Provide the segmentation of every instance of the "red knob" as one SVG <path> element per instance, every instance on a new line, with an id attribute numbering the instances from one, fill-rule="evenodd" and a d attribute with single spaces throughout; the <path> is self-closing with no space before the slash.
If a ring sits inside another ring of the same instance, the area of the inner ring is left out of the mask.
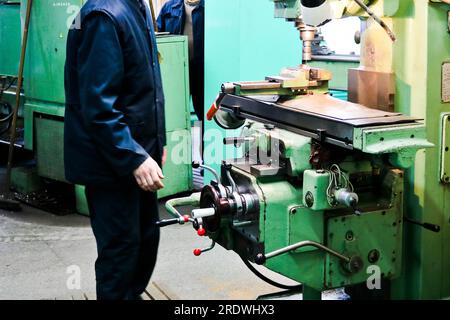
<path id="1" fill-rule="evenodd" d="M 195 256 L 200 256 L 202 254 L 202 250 L 197 248 L 196 250 L 195 248 L 193 252 Z"/>
<path id="2" fill-rule="evenodd" d="M 210 108 L 207 113 L 207 117 L 206 117 L 208 121 L 211 121 L 212 120 L 219 109 L 216 104 L 215 101 Z"/>
<path id="3" fill-rule="evenodd" d="M 190 215 L 189 217 L 189 215 L 185 215 L 183 216 L 184 220 L 185 223 L 189 222 Z"/>
<path id="4" fill-rule="evenodd" d="M 198 235 L 201 236 L 205 236 L 206 234 L 206 230 L 204 228 L 200 227 L 197 232 Z"/>

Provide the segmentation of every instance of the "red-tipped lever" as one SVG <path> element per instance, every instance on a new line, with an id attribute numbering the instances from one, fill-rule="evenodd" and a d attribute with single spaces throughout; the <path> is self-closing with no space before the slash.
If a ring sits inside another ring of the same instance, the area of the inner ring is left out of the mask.
<path id="1" fill-rule="evenodd" d="M 190 216 L 188 215 L 184 215 L 183 218 L 185 223 L 189 222 Z"/>
<path id="2" fill-rule="evenodd" d="M 201 227 L 197 230 L 197 234 L 200 236 L 205 236 L 206 234 L 206 230 L 202 227 Z"/>
<path id="3" fill-rule="evenodd" d="M 211 121 L 212 120 L 219 109 L 216 104 L 216 102 L 214 102 L 210 108 L 207 113 L 207 116 L 206 117 L 208 121 Z"/>
<path id="4" fill-rule="evenodd" d="M 200 256 L 202 254 L 202 250 L 198 248 L 196 250 L 195 248 L 193 252 L 195 256 Z"/>

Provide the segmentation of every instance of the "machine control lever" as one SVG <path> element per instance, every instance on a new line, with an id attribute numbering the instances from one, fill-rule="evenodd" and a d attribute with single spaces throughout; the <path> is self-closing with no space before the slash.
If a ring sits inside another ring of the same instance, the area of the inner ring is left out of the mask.
<path id="1" fill-rule="evenodd" d="M 212 241 L 211 245 L 209 247 L 202 249 L 198 248 L 194 249 L 193 253 L 195 256 L 199 256 L 204 253 L 210 251 L 214 248 L 216 243 L 214 242 L 216 241 Z"/>
<path id="2" fill-rule="evenodd" d="M 170 225 L 179 224 L 184 224 L 190 221 L 190 217 L 187 215 L 181 217 L 180 218 L 164 219 L 156 222 L 156 226 L 161 227 L 165 227 Z"/>
<path id="3" fill-rule="evenodd" d="M 218 173 L 211 167 L 204 165 L 197 161 L 193 161 L 195 162 L 192 162 L 192 168 L 196 169 L 200 168 L 204 168 L 202 169 L 207 170 L 212 173 L 215 178 L 217 183 L 220 184 L 220 178 Z"/>
<path id="4" fill-rule="evenodd" d="M 286 253 L 296 250 L 300 248 L 310 246 L 315 247 L 337 257 L 347 263 L 351 263 L 351 258 L 343 255 L 319 243 L 312 241 L 302 241 L 295 244 L 273 251 L 265 255 L 261 253 L 255 257 L 255 263 L 259 265 L 263 265 L 267 260 Z"/>

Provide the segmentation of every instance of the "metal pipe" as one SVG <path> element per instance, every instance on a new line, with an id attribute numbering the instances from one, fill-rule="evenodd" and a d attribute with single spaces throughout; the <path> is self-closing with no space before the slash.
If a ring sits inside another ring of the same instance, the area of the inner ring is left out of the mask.
<path id="1" fill-rule="evenodd" d="M 396 40 L 396 36 L 386 23 L 379 18 L 362 0 L 354 0 L 362 9 L 380 25 L 387 33 L 393 42 L 397 41 Z"/>
<path id="2" fill-rule="evenodd" d="M 199 206 L 201 193 L 193 193 L 192 195 L 188 197 L 172 199 L 166 202 L 166 206 L 165 206 L 169 214 L 173 216 L 178 218 L 182 218 L 183 217 L 178 211 L 175 207 L 184 206 Z M 191 222 L 194 219 L 190 219 Z"/>
<path id="3" fill-rule="evenodd" d="M 259 254 L 255 260 L 256 264 L 264 264 L 266 260 L 300 248 L 310 246 L 315 247 L 324 251 L 348 263 L 352 260 L 351 259 L 319 243 L 312 241 L 303 241 L 274 251 L 273 251 L 265 255 Z"/>
<path id="4" fill-rule="evenodd" d="M 215 246 L 216 242 L 214 241 L 212 241 L 211 245 L 209 247 L 202 249 L 201 250 L 202 253 L 204 253 L 212 250 Z"/>
<path id="5" fill-rule="evenodd" d="M 158 28 L 155 14 L 154 5 L 152 0 L 149 0 L 150 9 L 152 17 L 153 27 L 154 25 L 154 31 L 157 32 L 159 31 Z"/>
<path id="6" fill-rule="evenodd" d="M 237 185 L 236 184 L 231 175 L 230 170 L 226 170 L 226 174 L 229 181 L 231 185 L 232 193 L 238 193 Z"/>
<path id="7" fill-rule="evenodd" d="M 23 83 L 24 64 L 25 62 L 26 49 L 28 41 L 28 33 L 32 8 L 33 0 L 28 0 L 27 3 L 26 17 L 24 27 L 20 60 L 19 69 L 18 79 L 18 83 L 16 89 L 16 101 L 15 107 L 13 111 L 13 117 L 11 127 L 10 143 L 9 146 L 7 167 L 6 182 L 6 192 L 9 193 L 11 186 L 11 180 L 12 166 L 14 150 L 16 139 L 16 134 L 18 113 L 20 105 L 20 95 Z"/>
<path id="8" fill-rule="evenodd" d="M 217 172 L 211 167 L 204 165 L 199 165 L 199 167 L 209 171 L 213 174 L 215 178 L 217 183 L 220 184 L 220 178 Z"/>

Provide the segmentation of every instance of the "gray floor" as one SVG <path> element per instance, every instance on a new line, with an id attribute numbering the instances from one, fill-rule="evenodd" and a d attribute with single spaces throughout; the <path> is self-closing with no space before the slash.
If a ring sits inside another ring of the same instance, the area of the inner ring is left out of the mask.
<path id="1" fill-rule="evenodd" d="M 25 206 L 23 211 L 17 213 L 0 211 L 0 299 L 69 299 L 86 294 L 90 297 L 95 297 L 94 263 L 96 255 L 95 241 L 90 228 L 88 218 L 76 215 L 72 215 L 60 217 Z M 208 245 L 207 239 L 199 238 L 190 226 L 172 226 L 162 230 L 160 250 L 156 269 L 152 281 L 173 299 L 254 299 L 261 295 L 281 291 L 264 283 L 255 276 L 245 267 L 236 254 L 217 247 L 211 252 L 199 257 L 193 257 L 192 249 Z M 77 265 L 81 271 L 81 290 L 69 290 L 66 283 L 68 279 L 67 267 Z M 265 273 L 289 285 L 294 283 L 271 272 Z"/>

